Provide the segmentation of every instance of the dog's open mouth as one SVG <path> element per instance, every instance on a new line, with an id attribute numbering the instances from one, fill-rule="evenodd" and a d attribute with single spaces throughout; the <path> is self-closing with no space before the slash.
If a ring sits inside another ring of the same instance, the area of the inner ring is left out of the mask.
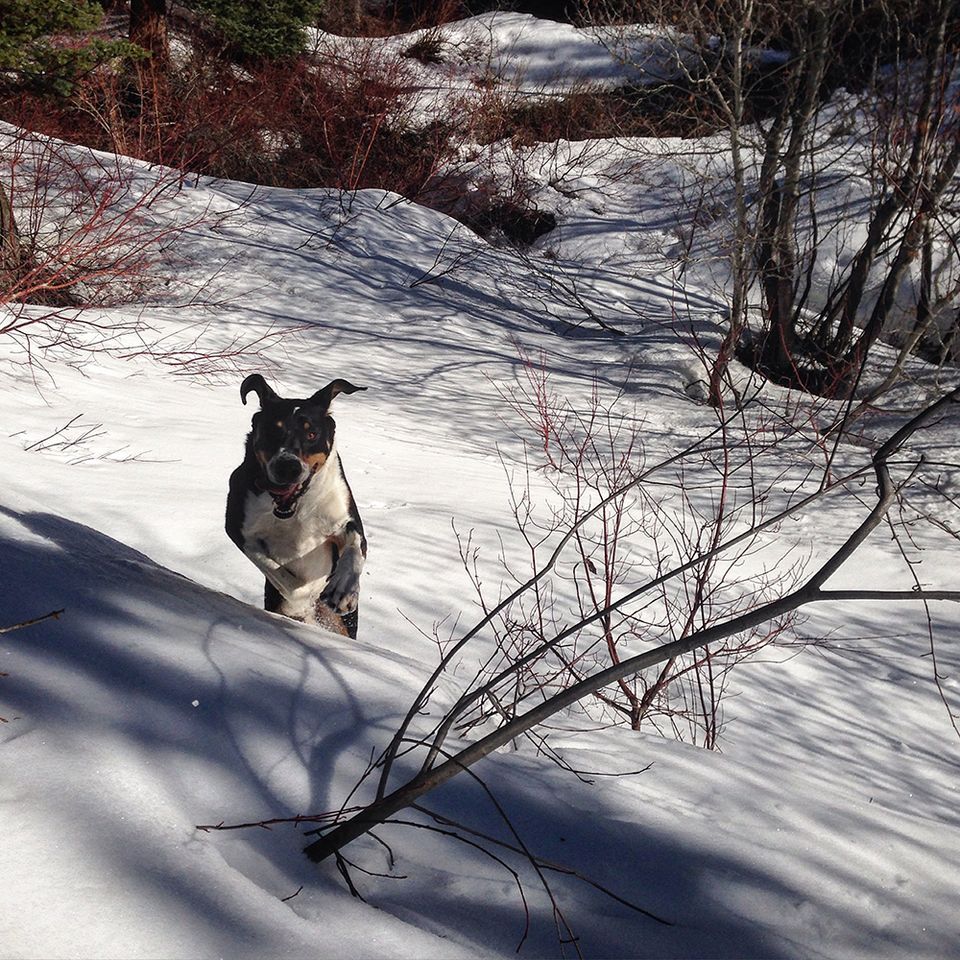
<path id="1" fill-rule="evenodd" d="M 298 482 L 287 486 L 279 487 L 266 487 L 274 502 L 274 515 L 282 520 L 292 517 L 296 511 L 299 500 L 307 486 L 307 482 Z"/>

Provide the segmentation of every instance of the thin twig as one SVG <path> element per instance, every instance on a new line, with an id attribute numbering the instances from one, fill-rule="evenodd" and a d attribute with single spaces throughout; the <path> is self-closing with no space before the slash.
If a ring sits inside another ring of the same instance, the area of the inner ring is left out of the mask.
<path id="1" fill-rule="evenodd" d="M 622 897 L 603 885 L 566 865 L 551 861 L 536 855 L 535 860 L 542 868 L 571 876 L 591 886 L 616 902 L 663 925 L 674 926 L 673 921 L 668 920 Z M 455 827 L 462 831 L 485 841 L 523 855 L 523 850 L 507 842 L 450 819 L 418 803 L 413 803 L 411 807 L 429 816 L 439 823 Z"/>
<path id="2" fill-rule="evenodd" d="M 42 616 L 30 619 L 14 624 L 0 627 L 0 634 L 3 634 L 34 625 L 50 619 L 58 620 L 65 611 L 64 609 L 60 609 L 48 613 Z"/>
<path id="3" fill-rule="evenodd" d="M 417 695 L 381 759 L 382 766 L 377 793 L 378 801 L 385 795 L 393 762 L 410 725 L 423 707 L 438 680 L 462 648 L 518 598 L 548 575 L 555 566 L 564 550 L 579 529 L 608 505 L 645 481 L 652 475 L 698 452 L 709 450 L 708 442 L 722 431 L 725 421 L 705 436 L 678 453 L 658 463 L 600 499 L 596 505 L 577 519 L 563 535 L 544 565 L 529 579 L 520 585 L 489 612 L 448 649 Z M 598 618 L 608 611 L 599 611 L 590 621 Z"/>

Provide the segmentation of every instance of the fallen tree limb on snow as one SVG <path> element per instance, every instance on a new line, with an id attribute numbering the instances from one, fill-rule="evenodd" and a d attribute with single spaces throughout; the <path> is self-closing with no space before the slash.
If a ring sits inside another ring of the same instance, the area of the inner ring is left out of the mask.
<path id="1" fill-rule="evenodd" d="M 0 634 L 8 633 L 40 623 L 50 619 L 58 619 L 66 611 L 59 609 L 37 617 L 6 626 L 0 626 Z"/>
<path id="2" fill-rule="evenodd" d="M 432 760 L 440 751 L 446 723 L 441 726 L 441 734 L 431 745 L 427 760 L 417 775 L 389 794 L 383 795 L 304 848 L 308 858 L 318 863 L 337 853 L 346 845 L 413 804 L 425 794 L 464 771 L 495 750 L 517 738 L 566 707 L 627 676 L 718 641 L 812 603 L 851 601 L 960 601 L 960 590 L 825 590 L 825 583 L 846 564 L 884 519 L 899 490 L 891 476 L 888 462 L 920 429 L 960 400 L 959 386 L 909 420 L 873 454 L 871 461 L 877 482 L 877 500 L 871 511 L 840 547 L 797 589 L 730 619 L 612 665 L 564 689 L 433 767 Z"/>

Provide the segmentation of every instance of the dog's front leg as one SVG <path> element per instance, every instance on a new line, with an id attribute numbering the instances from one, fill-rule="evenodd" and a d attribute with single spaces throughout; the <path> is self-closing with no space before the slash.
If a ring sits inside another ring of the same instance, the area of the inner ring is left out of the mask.
<path id="1" fill-rule="evenodd" d="M 249 547 L 244 547 L 244 553 L 261 571 L 266 578 L 278 591 L 285 600 L 290 601 L 294 600 L 303 586 L 302 582 L 286 568 L 262 551 Z"/>
<path id="2" fill-rule="evenodd" d="M 338 559 L 319 598 L 339 614 L 348 614 L 358 609 L 360 577 L 364 565 L 365 557 L 364 542 L 360 533 L 350 525 L 345 535 Z"/>

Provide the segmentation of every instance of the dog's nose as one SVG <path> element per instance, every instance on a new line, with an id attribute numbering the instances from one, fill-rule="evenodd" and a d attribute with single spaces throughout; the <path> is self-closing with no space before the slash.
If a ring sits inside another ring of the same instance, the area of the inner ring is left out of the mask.
<path id="1" fill-rule="evenodd" d="M 281 452 L 270 461 L 268 471 L 274 481 L 280 484 L 292 484 L 300 478 L 302 470 L 302 464 L 299 458 L 293 454 Z"/>

